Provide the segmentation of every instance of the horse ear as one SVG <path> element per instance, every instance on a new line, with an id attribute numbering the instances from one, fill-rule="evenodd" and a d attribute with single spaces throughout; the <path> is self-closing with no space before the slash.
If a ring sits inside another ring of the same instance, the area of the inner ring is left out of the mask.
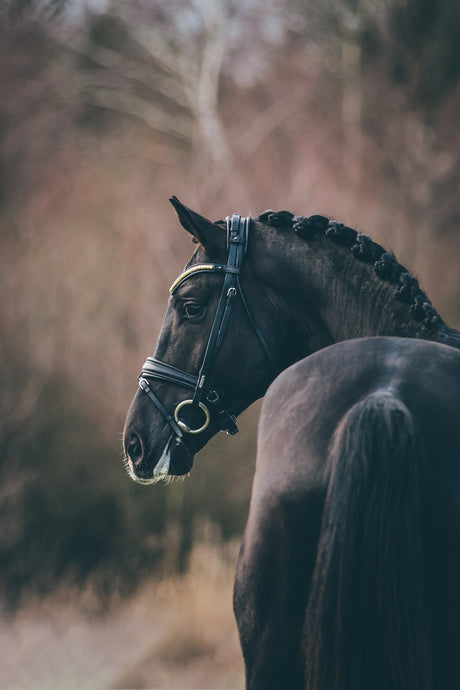
<path id="1" fill-rule="evenodd" d="M 169 199 L 177 214 L 181 224 L 204 248 L 209 253 L 215 253 L 223 250 L 224 235 L 222 231 L 222 227 L 214 223 L 182 204 L 177 197 L 174 196 Z"/>

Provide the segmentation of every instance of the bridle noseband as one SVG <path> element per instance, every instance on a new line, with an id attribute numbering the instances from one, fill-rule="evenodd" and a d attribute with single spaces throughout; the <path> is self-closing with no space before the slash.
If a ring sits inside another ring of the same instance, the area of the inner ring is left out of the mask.
<path id="1" fill-rule="evenodd" d="M 140 388 L 150 398 L 172 429 L 179 440 L 186 434 L 199 434 L 206 430 L 211 420 L 211 411 L 216 420 L 220 429 L 234 435 L 238 430 L 235 417 L 223 407 L 221 397 L 209 383 L 218 353 L 222 345 L 235 299 L 238 294 L 261 346 L 275 373 L 279 372 L 267 343 L 251 313 L 240 284 L 240 275 L 247 246 L 250 217 L 244 218 L 234 213 L 231 219 L 227 217 L 227 243 L 228 255 L 227 264 L 206 263 L 194 265 L 185 270 L 174 282 L 169 291 L 173 296 L 180 286 L 192 276 L 201 273 L 210 272 L 224 275 L 224 282 L 198 376 L 193 375 L 153 357 L 148 357 L 142 368 L 142 372 L 138 379 Z M 176 407 L 171 416 L 150 386 L 149 380 L 156 380 L 172 383 L 193 390 L 193 397 L 182 401 Z M 196 428 L 192 428 L 180 416 L 180 411 L 189 406 L 202 411 L 203 423 Z"/>

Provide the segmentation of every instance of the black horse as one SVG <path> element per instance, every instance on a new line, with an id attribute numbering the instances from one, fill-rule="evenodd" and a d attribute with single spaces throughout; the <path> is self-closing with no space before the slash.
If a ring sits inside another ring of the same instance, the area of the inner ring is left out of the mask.
<path id="1" fill-rule="evenodd" d="M 124 444 L 127 465 L 133 479 L 146 484 L 191 471 L 194 455 L 220 429 L 235 433 L 237 414 L 267 391 L 260 420 L 257 461 L 250 510 L 237 569 L 234 602 L 246 670 L 246 686 L 252 690 L 446 690 L 460 687 L 460 430 L 460 352 L 460 334 L 442 321 L 416 280 L 396 259 L 368 237 L 323 216 L 301 217 L 269 211 L 252 220 L 237 216 L 213 223 L 172 199 L 180 221 L 199 244 L 188 265 L 172 286 L 170 302 L 154 356 L 146 359 L 125 425 Z"/>

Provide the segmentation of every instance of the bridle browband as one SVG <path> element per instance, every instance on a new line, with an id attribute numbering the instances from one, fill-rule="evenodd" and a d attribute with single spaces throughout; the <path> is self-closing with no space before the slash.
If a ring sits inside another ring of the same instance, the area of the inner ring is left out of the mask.
<path id="1" fill-rule="evenodd" d="M 209 382 L 218 353 L 222 345 L 235 299 L 238 294 L 261 346 L 275 373 L 278 373 L 278 369 L 265 339 L 253 317 L 241 287 L 239 279 L 247 246 L 250 217 L 244 218 L 234 213 L 231 219 L 227 216 L 227 240 L 228 258 L 226 264 L 203 263 L 194 265 L 185 270 L 173 283 L 169 291 L 172 296 L 184 282 L 194 275 L 207 272 L 222 274 L 224 278 L 222 289 L 198 377 L 153 357 L 148 357 L 142 368 L 142 372 L 138 379 L 140 388 L 152 401 L 168 423 L 179 440 L 186 434 L 199 434 L 209 427 L 211 419 L 210 408 L 217 421 L 219 428 L 231 434 L 237 433 L 238 429 L 235 417 L 223 407 L 221 397 Z M 149 385 L 150 379 L 173 383 L 193 391 L 194 396 L 179 403 L 171 415 Z M 180 412 L 188 406 L 200 409 L 203 415 L 203 423 L 198 428 L 191 428 L 180 416 Z"/>

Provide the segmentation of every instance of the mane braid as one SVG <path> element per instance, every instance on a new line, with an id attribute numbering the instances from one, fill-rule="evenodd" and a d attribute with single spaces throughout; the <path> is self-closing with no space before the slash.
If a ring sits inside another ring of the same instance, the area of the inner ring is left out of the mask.
<path id="1" fill-rule="evenodd" d="M 317 234 L 323 234 L 336 244 L 349 249 L 354 257 L 358 260 L 373 266 L 375 273 L 379 278 L 396 286 L 395 293 L 395 299 L 410 305 L 410 312 L 413 318 L 424 325 L 427 329 L 432 330 L 443 325 L 443 321 L 432 305 L 429 299 L 420 287 L 417 279 L 402 265 L 397 260 L 393 253 L 386 251 L 383 247 L 372 240 L 368 235 L 359 233 L 355 230 L 339 222 L 320 215 L 314 215 L 309 217 L 297 216 L 287 211 L 279 211 L 267 210 L 256 219 L 266 224 L 279 229 L 293 229 L 300 238 L 307 240 Z"/>

